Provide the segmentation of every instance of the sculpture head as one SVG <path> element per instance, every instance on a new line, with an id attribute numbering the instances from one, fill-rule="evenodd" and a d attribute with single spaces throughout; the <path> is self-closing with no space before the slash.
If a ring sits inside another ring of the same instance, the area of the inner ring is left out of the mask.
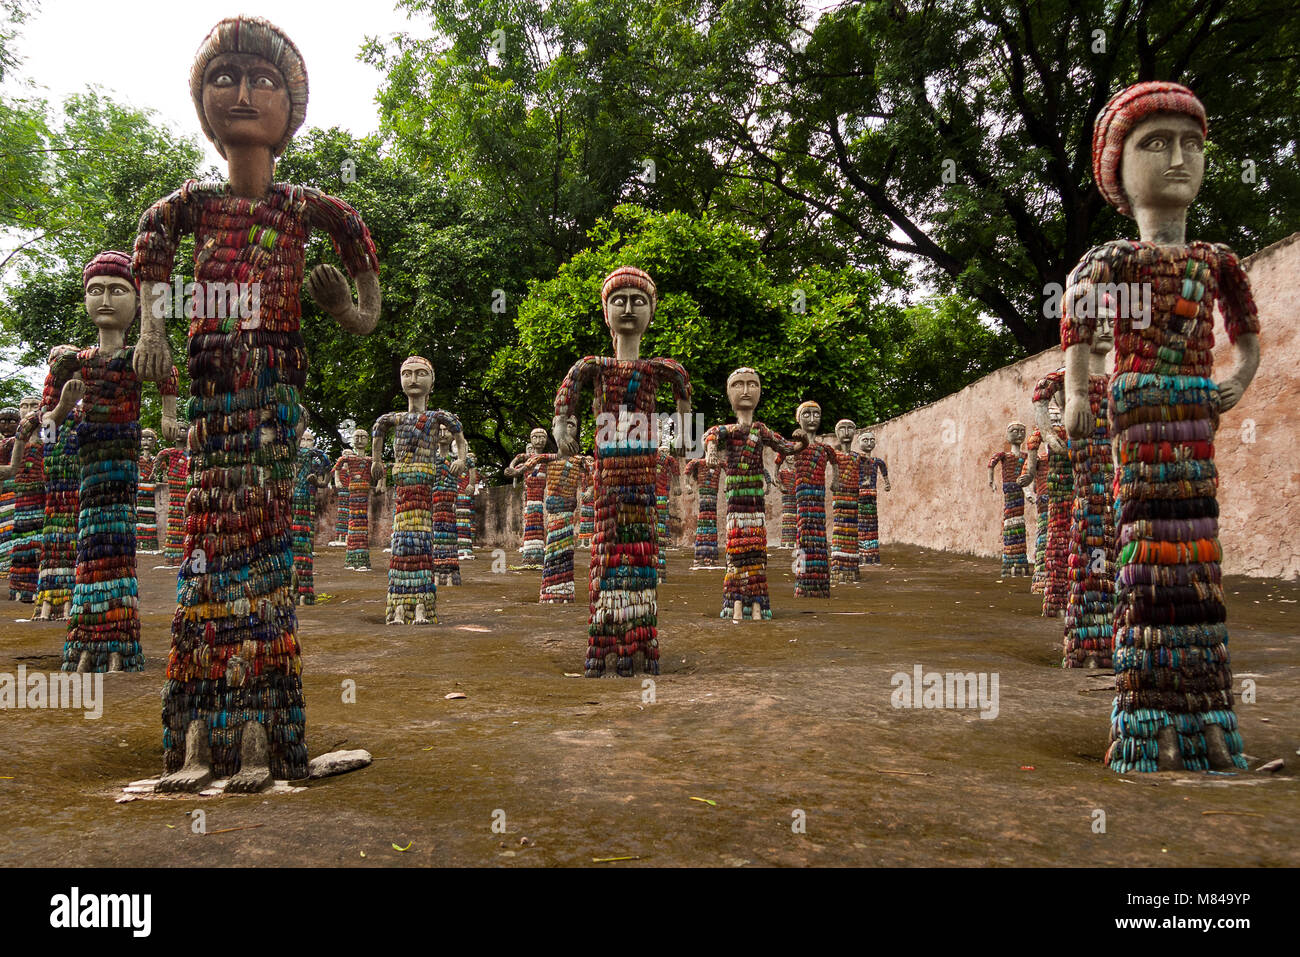
<path id="1" fill-rule="evenodd" d="M 858 438 L 860 451 L 870 455 L 875 449 L 877 442 L 875 435 L 872 431 L 868 430 L 862 433 Z"/>
<path id="2" fill-rule="evenodd" d="M 1019 445 L 1024 442 L 1027 432 L 1025 424 L 1019 421 L 1011 421 L 1006 428 L 1007 441 L 1013 445 Z"/>
<path id="3" fill-rule="evenodd" d="M 1204 143 L 1207 131 L 1205 107 L 1190 89 L 1174 82 L 1152 81 L 1132 85 L 1115 95 L 1098 115 L 1094 128 L 1092 150 L 1094 177 L 1104 198 L 1122 214 L 1134 218 L 1136 209 L 1187 209 L 1199 191 L 1204 171 Z"/>
<path id="4" fill-rule="evenodd" d="M 444 423 L 439 423 L 437 433 L 437 444 L 439 449 L 444 451 L 450 449 L 453 441 L 453 434 Z"/>
<path id="5" fill-rule="evenodd" d="M 1063 422 L 1063 409 L 1056 401 L 1049 402 L 1048 409 L 1049 420 L 1054 427 L 1060 427 Z"/>
<path id="6" fill-rule="evenodd" d="M 640 338 L 650 326 L 657 304 L 656 285 L 646 272 L 632 266 L 622 266 L 611 272 L 604 281 L 601 295 L 604 318 L 616 343 L 620 334 Z"/>
<path id="7" fill-rule="evenodd" d="M 0 410 L 0 434 L 6 438 L 13 437 L 16 433 L 20 420 L 19 410 L 14 407 L 6 407 Z"/>
<path id="8" fill-rule="evenodd" d="M 434 380 L 434 373 L 431 363 L 426 359 L 420 356 L 409 356 L 402 364 L 400 368 L 400 379 L 402 391 L 408 398 L 417 397 L 427 397 L 431 391 Z"/>
<path id="9" fill-rule="evenodd" d="M 20 419 L 24 419 L 33 414 L 40 408 L 42 401 L 42 397 L 37 394 L 29 394 L 21 397 L 19 401 L 19 413 Z"/>
<path id="10" fill-rule="evenodd" d="M 546 451 L 548 436 L 547 430 L 540 428 L 535 428 L 530 432 L 529 443 L 529 450 L 535 454 L 540 454 Z"/>
<path id="11" fill-rule="evenodd" d="M 1090 349 L 1093 354 L 1104 355 L 1110 352 L 1114 345 L 1114 317 L 1107 315 L 1098 315 Z"/>
<path id="12" fill-rule="evenodd" d="M 761 379 L 756 370 L 748 367 L 742 367 L 735 370 L 728 376 L 726 390 L 732 409 L 736 412 L 751 412 L 758 406 L 761 396 Z"/>
<path id="13" fill-rule="evenodd" d="M 795 420 L 799 427 L 808 436 L 810 441 L 818 434 L 821 424 L 822 411 L 820 406 L 817 402 L 809 400 L 800 404 L 796 411 Z"/>
<path id="14" fill-rule="evenodd" d="M 846 449 L 850 449 L 857 428 L 854 421 L 846 418 L 838 421 L 835 426 L 834 430 L 836 438 L 841 447 Z"/>
<path id="15" fill-rule="evenodd" d="M 239 16 L 220 21 L 200 44 L 190 75 L 190 92 L 204 133 L 225 159 L 228 146 L 264 147 L 272 159 L 282 153 L 305 118 L 309 86 L 301 52 L 282 30 L 260 17 Z"/>
<path id="16" fill-rule="evenodd" d="M 314 432 L 310 429 L 305 429 L 299 439 L 299 448 L 305 450 L 309 451 L 314 449 L 316 444 L 316 437 Z"/>
<path id="17" fill-rule="evenodd" d="M 147 455 L 153 455 L 158 446 L 158 435 L 153 429 L 148 428 L 141 430 L 141 448 L 143 453 Z"/>
<path id="18" fill-rule="evenodd" d="M 364 453 L 367 449 L 369 445 L 370 436 L 364 429 L 358 428 L 353 431 L 352 444 L 353 450 L 358 453 Z"/>
<path id="19" fill-rule="evenodd" d="M 570 415 L 565 418 L 564 422 L 566 438 L 575 443 L 579 441 L 580 431 L 580 424 L 577 415 Z"/>
<path id="20" fill-rule="evenodd" d="M 133 323 L 137 313 L 138 298 L 129 255 L 114 249 L 98 253 L 83 269 L 83 281 L 86 311 L 98 330 L 125 333 Z"/>

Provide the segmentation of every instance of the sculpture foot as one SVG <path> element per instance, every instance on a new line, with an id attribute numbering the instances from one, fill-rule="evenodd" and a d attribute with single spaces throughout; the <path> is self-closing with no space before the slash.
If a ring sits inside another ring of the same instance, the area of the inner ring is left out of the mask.
<path id="1" fill-rule="evenodd" d="M 34 613 L 32 620 L 50 620 L 52 615 L 52 602 L 46 601 L 41 604 L 39 609 Z"/>
<path id="2" fill-rule="evenodd" d="M 166 793 L 197 793 L 208 786 L 213 778 L 206 723 L 197 719 L 190 722 L 187 728 L 186 737 L 185 763 L 180 770 L 163 776 L 155 787 L 155 791 Z"/>
<path id="3" fill-rule="evenodd" d="M 1098 670 L 1100 666 L 1096 656 L 1089 655 L 1085 660 L 1084 667 L 1086 670 L 1093 671 Z"/>
<path id="4" fill-rule="evenodd" d="M 1203 733 L 1206 745 L 1209 768 L 1216 771 L 1235 770 L 1236 768 L 1229 749 L 1223 727 L 1218 724 L 1206 724 Z"/>
<path id="5" fill-rule="evenodd" d="M 392 625 L 393 624 L 402 625 L 406 624 L 404 614 L 405 609 L 403 605 L 398 605 L 389 611 L 386 620 L 386 624 Z"/>
<path id="6" fill-rule="evenodd" d="M 755 621 L 760 621 L 763 617 L 760 603 L 756 601 L 757 602 L 752 603 L 751 610 L 751 619 Z"/>
<path id="7" fill-rule="evenodd" d="M 743 618 L 743 605 L 741 601 L 736 600 L 733 605 L 733 621 L 740 622 Z"/>
<path id="8" fill-rule="evenodd" d="M 254 793 L 262 790 L 271 785 L 273 780 L 269 766 L 269 751 L 265 729 L 261 722 L 249 721 L 244 723 L 241 744 L 241 770 L 229 779 L 225 790 L 230 793 Z"/>
<path id="9" fill-rule="evenodd" d="M 90 654 L 88 650 L 83 650 L 80 656 L 77 668 L 77 673 L 88 673 L 90 670 Z"/>
<path id="10" fill-rule="evenodd" d="M 61 618 L 66 619 L 70 618 L 72 606 L 71 600 L 70 599 L 64 602 L 62 610 Z"/>
<path id="11" fill-rule="evenodd" d="M 120 653 L 116 652 L 112 652 L 109 657 L 108 672 L 122 672 L 122 658 Z"/>
<path id="12" fill-rule="evenodd" d="M 412 624 L 430 624 L 431 621 L 427 614 L 425 607 L 423 603 L 417 603 L 415 610 L 415 615 Z"/>
<path id="13" fill-rule="evenodd" d="M 1167 725 L 1161 728 L 1157 736 L 1158 749 L 1157 770 L 1162 771 L 1181 771 L 1186 769 L 1182 756 L 1177 729 L 1172 725 Z"/>

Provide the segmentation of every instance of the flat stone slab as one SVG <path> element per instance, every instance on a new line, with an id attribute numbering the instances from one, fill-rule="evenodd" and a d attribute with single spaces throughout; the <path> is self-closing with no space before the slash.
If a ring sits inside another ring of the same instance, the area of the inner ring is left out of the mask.
<path id="1" fill-rule="evenodd" d="M 362 748 L 354 750 L 343 750 L 326 753 L 310 760 L 308 764 L 308 778 L 313 779 L 322 778 L 355 770 L 371 764 L 373 759 L 370 753 Z"/>

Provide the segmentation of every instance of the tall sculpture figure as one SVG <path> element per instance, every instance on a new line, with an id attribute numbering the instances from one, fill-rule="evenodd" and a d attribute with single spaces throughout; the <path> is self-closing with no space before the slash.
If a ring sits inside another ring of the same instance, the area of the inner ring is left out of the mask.
<path id="1" fill-rule="evenodd" d="M 228 162 L 229 183 L 189 183 L 145 212 L 135 247 L 136 273 L 142 284 L 144 327 L 136 353 L 137 372 L 160 381 L 171 368 L 162 300 L 166 298 L 178 242 L 186 233 L 195 235 L 195 284 L 210 295 L 217 283 L 258 291 L 257 307 L 236 318 L 197 308 L 189 326 L 191 492 L 187 500 L 186 560 L 180 575 L 163 711 L 166 771 L 158 789 L 192 791 L 205 787 L 212 774 L 230 776 L 227 791 L 257 790 L 276 777 L 300 778 L 306 775 L 305 719 L 292 571 L 292 480 L 300 390 L 309 364 L 299 327 L 305 244 L 313 227 L 326 231 L 357 286 L 361 306 L 354 305 L 348 281 L 338 269 L 324 264 L 313 269 L 307 284 L 316 303 L 349 333 L 367 334 L 379 319 L 378 261 L 368 231 L 355 209 L 314 189 L 273 182 L 274 164 L 305 117 L 308 79 L 299 50 L 283 32 L 261 18 L 237 17 L 220 22 L 201 43 L 190 76 L 190 90 L 203 130 Z"/>
<path id="2" fill-rule="evenodd" d="M 394 432 L 394 515 L 386 606 L 386 624 L 406 624 L 409 611 L 412 624 L 436 623 L 436 578 L 434 560 L 435 517 L 433 500 L 438 489 L 438 430 L 445 426 L 456 443 L 457 458 L 445 465 L 453 480 L 465 472 L 467 449 L 461 424 L 456 415 L 440 410 L 428 411 L 427 402 L 435 380 L 432 365 L 420 355 L 406 358 L 400 369 L 400 383 L 409 405 L 406 413 L 390 412 L 377 419 L 371 431 L 375 450 L 382 450 L 387 433 Z M 376 489 L 383 490 L 384 464 L 378 458 L 372 467 Z"/>
<path id="3" fill-rule="evenodd" d="M 801 430 L 795 432 L 796 441 L 787 440 L 752 417 L 761 396 L 761 378 L 753 368 L 743 367 L 733 371 L 727 379 L 727 395 L 737 420 L 734 424 L 713 426 L 704 435 L 706 459 L 710 465 L 723 467 L 725 474 L 727 545 L 727 564 L 723 587 L 723 602 L 720 616 L 740 621 L 748 609 L 753 620 L 772 618 L 766 577 L 767 545 L 763 451 L 769 447 L 779 454 L 791 456 L 805 448 L 808 440 Z"/>
<path id="4" fill-rule="evenodd" d="M 1037 383 L 1033 395 L 1035 412 L 1047 449 L 1047 519 L 1045 567 L 1042 613 L 1044 617 L 1055 617 L 1065 609 L 1068 599 L 1068 565 L 1070 520 L 1074 499 L 1073 472 L 1069 457 L 1068 440 L 1063 424 L 1063 398 L 1057 382 L 1063 374 L 1061 370 L 1044 377 Z M 1044 423 L 1044 407 L 1047 418 Z"/>
<path id="5" fill-rule="evenodd" d="M 156 507 L 156 484 L 152 478 L 154 461 L 158 446 L 158 435 L 153 429 L 143 429 L 141 433 L 141 450 L 138 461 L 139 480 L 137 493 L 136 516 L 137 554 L 156 554 L 160 552 Z"/>
<path id="6" fill-rule="evenodd" d="M 13 533 L 14 497 L 12 472 L 0 482 L 0 575 L 7 579 L 10 570 Z M 21 419 L 19 411 L 16 407 L 6 407 L 0 410 L 0 435 L 4 438 L 0 445 L 0 463 L 8 463 L 15 446 L 15 438 Z"/>
<path id="7" fill-rule="evenodd" d="M 589 637 L 585 671 L 588 678 L 604 675 L 609 657 L 614 657 L 617 675 L 630 676 L 640 668 L 651 674 L 659 674 L 659 645 L 657 635 L 657 553 L 655 478 L 656 453 L 651 425 L 659 385 L 670 384 L 682 422 L 690 412 L 691 386 L 685 370 L 670 358 L 640 359 L 640 342 L 653 318 L 657 300 L 653 280 L 641 269 L 625 266 L 611 272 L 602 286 L 602 308 L 613 339 L 614 357 L 587 356 L 575 363 L 558 389 L 552 433 L 568 454 L 578 453 L 577 443 L 567 437 L 566 416 L 576 415 L 581 387 L 590 381 L 594 390 L 593 409 L 596 419 L 594 500 L 596 528 L 591 550 Z"/>
<path id="8" fill-rule="evenodd" d="M 473 453 L 467 453 L 465 472 L 460 476 L 457 482 L 456 513 L 458 548 L 458 558 L 461 562 L 474 559 L 473 544 L 474 514 L 474 493 L 479 480 L 476 459 Z"/>
<path id="9" fill-rule="evenodd" d="M 1041 428 L 1035 427 L 1025 445 L 1025 459 L 1018 481 L 1022 488 L 1028 488 L 1032 483 L 1036 517 L 1036 531 L 1034 557 L 1032 563 L 1034 570 L 1031 582 L 1031 594 L 1043 594 L 1046 582 L 1048 519 L 1048 450 L 1047 441 Z M 1052 428 L 1063 431 L 1060 425 L 1061 414 L 1059 406 L 1052 406 L 1050 411 Z"/>
<path id="10" fill-rule="evenodd" d="M 348 517 L 347 548 L 344 567 L 359 571 L 370 571 L 370 528 L 369 515 L 373 461 L 367 453 L 370 436 L 364 429 L 358 428 L 353 433 L 351 446 L 346 449 L 334 465 L 335 482 L 338 489 L 340 508 L 346 503 Z"/>
<path id="11" fill-rule="evenodd" d="M 346 482 L 339 468 L 342 462 L 341 457 L 332 469 L 330 475 L 330 487 L 334 489 L 336 502 L 334 538 L 327 543 L 328 547 L 347 547 L 349 524 L 349 495 Z M 344 446 L 343 455 L 347 455 L 351 449 L 351 444 Z"/>
<path id="12" fill-rule="evenodd" d="M 996 452 L 989 461 L 989 489 L 995 489 L 995 473 L 1001 465 L 1001 489 L 1004 499 L 1002 530 L 1003 547 L 1001 573 L 1002 577 L 1028 576 L 1032 571 L 1026 559 L 1026 536 L 1024 516 L 1024 492 L 1018 480 L 1026 458 L 1022 448 L 1026 435 L 1026 426 L 1017 420 L 1007 424 L 1006 435 L 1010 448 Z"/>
<path id="13" fill-rule="evenodd" d="M 817 402 L 805 401 L 796 410 L 796 424 L 803 434 L 810 437 L 809 444 L 792 457 L 778 456 L 778 463 L 783 461 L 793 469 L 796 504 L 796 526 L 795 597 L 830 598 L 830 570 L 826 535 L 825 504 L 828 470 L 833 484 L 836 474 L 835 454 L 826 445 L 813 441 L 821 426 L 821 408 Z"/>
<path id="14" fill-rule="evenodd" d="M 797 530 L 797 502 L 795 469 L 791 463 L 778 461 L 776 484 L 780 487 L 781 495 L 781 513 L 779 547 L 786 549 L 796 548 Z"/>
<path id="15" fill-rule="evenodd" d="M 847 583 L 860 581 L 859 530 L 859 492 L 862 457 L 851 449 L 857 426 L 851 419 L 841 419 L 835 425 L 835 443 L 831 446 L 837 476 L 833 482 L 833 517 L 831 567 L 833 581 Z"/>
<path id="16" fill-rule="evenodd" d="M 166 447 L 159 451 L 154 460 L 151 475 L 156 480 L 165 476 L 167 483 L 167 523 L 166 536 L 163 543 L 163 561 L 165 566 L 179 566 L 184 550 L 185 520 L 185 504 L 188 487 L 189 465 L 189 454 L 184 447 Z"/>
<path id="17" fill-rule="evenodd" d="M 695 483 L 698 501 L 694 545 L 693 569 L 718 567 L 717 515 L 718 497 L 722 472 L 720 467 L 710 465 L 702 458 L 689 460 L 685 470 L 686 476 Z"/>
<path id="18" fill-rule="evenodd" d="M 1110 290 L 1150 289 L 1149 310 L 1117 308 L 1115 312 L 1115 363 L 1109 386 L 1109 417 L 1115 459 L 1119 549 L 1114 634 L 1115 699 L 1107 761 L 1115 771 L 1192 770 L 1246 768 L 1235 714 L 1221 573 L 1214 438 L 1220 415 L 1238 403 L 1257 369 L 1259 321 L 1247 278 L 1235 254 L 1223 244 L 1186 241 L 1186 216 L 1203 180 L 1206 123 L 1204 107 L 1189 89 L 1170 82 L 1145 82 L 1122 90 L 1100 112 L 1094 127 L 1092 170 L 1103 196 L 1121 213 L 1136 218 L 1141 241 L 1111 241 L 1088 252 L 1069 276 L 1063 301 L 1062 344 L 1065 351 L 1065 426 L 1072 439 L 1086 439 L 1096 428 L 1089 388 L 1090 345 Z M 1237 363 L 1225 380 L 1213 381 L 1213 309 L 1218 302 Z"/>
<path id="19" fill-rule="evenodd" d="M 453 432 L 441 423 L 437 431 L 437 448 L 434 462 L 435 476 L 432 505 L 433 536 L 432 549 L 433 573 L 437 585 L 458 586 L 462 583 L 459 566 L 456 507 L 457 487 L 467 464 L 467 453 L 461 456 L 462 462 L 461 471 L 453 472 L 451 468 L 454 460 L 452 456 Z"/>
<path id="20" fill-rule="evenodd" d="M 861 456 L 859 494 L 859 542 L 860 564 L 880 565 L 878 531 L 878 501 L 877 478 L 882 478 L 886 493 L 892 490 L 885 461 L 873 455 L 877 442 L 874 432 L 866 430 L 857 438 Z"/>
<path id="21" fill-rule="evenodd" d="M 40 565 L 45 508 L 44 441 L 25 441 L 22 461 L 12 479 L 15 496 L 14 524 L 9 579 L 9 599 L 30 603 L 35 600 Z M 31 421 L 26 431 L 20 423 L 20 432 L 31 433 L 38 424 L 42 401 L 41 395 L 29 395 L 22 398 L 19 405 L 20 416 L 24 423 Z"/>
<path id="22" fill-rule="evenodd" d="M 316 448 L 316 435 L 309 429 L 304 429 L 300 437 L 294 472 L 292 526 L 296 600 L 298 604 L 314 605 L 315 601 L 314 582 L 314 542 L 317 492 L 320 486 L 327 481 L 331 471 L 331 463 L 328 455 L 322 450 Z"/>
<path id="23" fill-rule="evenodd" d="M 575 597 L 574 564 L 575 519 L 579 486 L 589 481 L 591 465 L 588 459 L 579 455 L 570 455 L 564 450 L 572 446 L 564 445 L 558 454 L 546 457 L 545 467 L 546 481 L 545 504 L 546 542 L 539 599 L 539 603 L 572 603 Z M 578 416 L 570 415 L 564 424 L 567 439 L 580 445 Z M 531 463 L 525 463 L 524 472 L 530 471 Z"/>
<path id="24" fill-rule="evenodd" d="M 46 479 L 45 518 L 42 534 L 42 547 L 36 599 L 37 610 L 34 616 L 37 620 L 66 619 L 70 615 L 75 576 L 78 516 L 81 473 L 77 437 L 77 427 L 80 411 L 79 405 L 53 430 L 43 428 L 45 473 Z M 78 351 L 74 345 L 62 345 L 53 347 L 49 355 L 50 372 L 46 378 L 42 407 L 53 409 L 59 397 L 54 391 L 54 368 L 57 361 Z"/>
<path id="25" fill-rule="evenodd" d="M 99 332 L 98 344 L 76 353 L 64 353 L 55 360 L 49 392 L 60 397 L 54 408 L 43 412 L 40 423 L 48 436 L 65 420 L 80 400 L 82 404 L 77 443 L 81 464 L 77 556 L 69 629 L 63 652 L 62 671 L 94 672 L 142 670 L 135 547 L 135 510 L 140 427 L 139 418 L 142 382 L 132 366 L 141 346 L 125 346 L 125 337 L 137 314 L 137 294 L 127 254 L 107 250 L 95 256 L 83 271 L 86 308 Z M 175 437 L 176 378 L 165 375 L 159 386 L 164 398 L 163 425 L 165 434 Z"/>
<path id="26" fill-rule="evenodd" d="M 681 468 L 679 460 L 672 447 L 673 439 L 671 429 L 662 429 L 656 463 L 656 516 L 658 547 L 658 566 L 659 584 L 665 583 L 667 579 L 666 556 L 671 541 L 670 536 L 671 519 L 670 510 L 670 500 L 674 484 L 680 480 Z"/>
<path id="27" fill-rule="evenodd" d="M 505 469 L 503 473 L 507 478 L 515 479 L 522 476 L 525 484 L 523 527 L 523 538 L 521 544 L 521 567 L 525 569 L 540 569 L 543 563 L 545 548 L 544 502 L 546 482 L 546 465 L 550 460 L 546 452 L 547 436 L 545 429 L 536 428 L 531 431 L 528 450 L 519 453 Z M 532 463 L 527 470 L 522 467 L 525 462 Z"/>
<path id="28" fill-rule="evenodd" d="M 1087 436 L 1069 441 L 1068 452 L 1071 465 L 1073 494 L 1069 533 L 1063 667 L 1111 668 L 1116 543 L 1112 489 L 1114 470 L 1107 418 L 1109 380 L 1104 363 L 1113 345 L 1112 316 L 1097 317 L 1089 353 L 1089 396 L 1094 428 Z M 1049 404 L 1064 387 L 1063 370 L 1046 376 L 1036 391 L 1035 413 L 1041 429 L 1048 424 Z"/>

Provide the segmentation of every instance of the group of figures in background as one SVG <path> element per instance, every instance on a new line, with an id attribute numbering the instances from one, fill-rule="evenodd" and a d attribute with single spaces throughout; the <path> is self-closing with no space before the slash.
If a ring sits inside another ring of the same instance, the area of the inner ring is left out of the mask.
<path id="1" fill-rule="evenodd" d="M 414 355 L 399 370 L 408 409 L 383 415 L 333 464 L 317 449 L 299 398 L 309 364 L 300 325 L 306 243 L 313 229 L 326 232 L 353 283 L 333 266 L 316 266 L 305 283 L 312 299 L 350 335 L 373 331 L 382 305 L 375 247 L 357 210 L 315 189 L 273 182 L 274 165 L 305 118 L 308 78 L 299 50 L 281 30 L 257 17 L 222 20 L 201 43 L 189 80 L 201 127 L 228 163 L 228 182 L 189 182 L 143 212 L 133 254 L 103 251 L 83 271 L 86 310 L 99 333 L 95 345 L 52 349 L 44 392 L 0 413 L 3 555 L 11 598 L 35 603 L 37 617 L 68 617 L 62 669 L 72 671 L 142 670 L 136 548 L 157 549 L 156 488 L 169 487 L 164 561 L 177 567 L 177 601 L 162 699 L 165 791 L 199 791 L 218 775 L 231 791 L 250 791 L 308 771 L 297 606 L 314 600 L 312 549 L 316 492 L 325 482 L 336 486 L 347 568 L 369 570 L 371 494 L 385 489 L 384 441 L 393 434 L 394 517 L 385 616 L 390 624 L 436 622 L 436 587 L 460 582 L 459 561 L 471 556 L 471 461 L 459 418 L 427 407 L 435 370 Z M 1191 91 L 1172 83 L 1142 83 L 1120 92 L 1097 117 L 1093 171 L 1105 200 L 1137 220 L 1142 238 L 1093 248 L 1068 277 L 1061 328 L 1065 367 L 1041 380 L 1033 395 L 1036 429 L 1009 425 L 1009 446 L 989 463 L 1004 485 L 1004 575 L 1028 575 L 1050 618 L 1063 613 L 1067 667 L 1114 666 L 1117 688 L 1107 760 L 1116 771 L 1245 767 L 1234 713 L 1218 541 L 1214 436 L 1220 415 L 1238 402 L 1258 367 L 1258 322 L 1247 279 L 1231 249 L 1185 239 L 1186 212 L 1202 182 L 1205 111 Z M 541 570 L 540 602 L 574 602 L 574 544 L 590 542 L 586 675 L 659 673 L 657 586 L 664 580 L 672 483 L 684 472 L 700 494 L 693 566 L 717 567 L 719 519 L 726 530 L 721 617 L 769 618 L 764 451 L 772 449 L 783 488 L 785 543 L 797 549 L 795 595 L 828 599 L 833 585 L 859 581 L 861 563 L 878 564 L 877 481 L 891 487 L 873 436 L 845 418 L 820 442 L 821 407 L 803 402 L 789 440 L 754 418 L 763 383 L 755 368 L 735 369 L 725 386 L 735 419 L 705 432 L 703 456 L 681 470 L 682 436 L 660 442 L 655 395 L 669 386 L 680 422 L 689 419 L 693 384 L 679 362 L 639 355 L 659 298 L 648 273 L 626 265 L 607 275 L 600 296 L 614 354 L 579 358 L 556 390 L 550 437 L 539 428 L 507 473 L 525 480 L 524 565 Z M 187 331 L 186 439 L 155 454 L 139 423 L 143 382 L 156 382 L 163 400 L 162 437 L 170 446 L 182 437 L 164 304 L 181 241 L 194 237 L 195 306 Z M 203 287 L 260 282 L 257 320 L 210 313 Z M 1211 379 L 1214 304 L 1220 305 L 1238 358 L 1232 376 Z M 1137 284 L 1153 289 L 1149 316 L 1118 309 L 1108 290 Z M 591 456 L 581 454 L 579 401 L 589 387 L 597 428 Z M 1038 516 L 1034 569 L 1027 560 L 1023 489 L 1032 486 Z M 128 347 L 125 334 L 140 319 L 139 341 Z"/>

